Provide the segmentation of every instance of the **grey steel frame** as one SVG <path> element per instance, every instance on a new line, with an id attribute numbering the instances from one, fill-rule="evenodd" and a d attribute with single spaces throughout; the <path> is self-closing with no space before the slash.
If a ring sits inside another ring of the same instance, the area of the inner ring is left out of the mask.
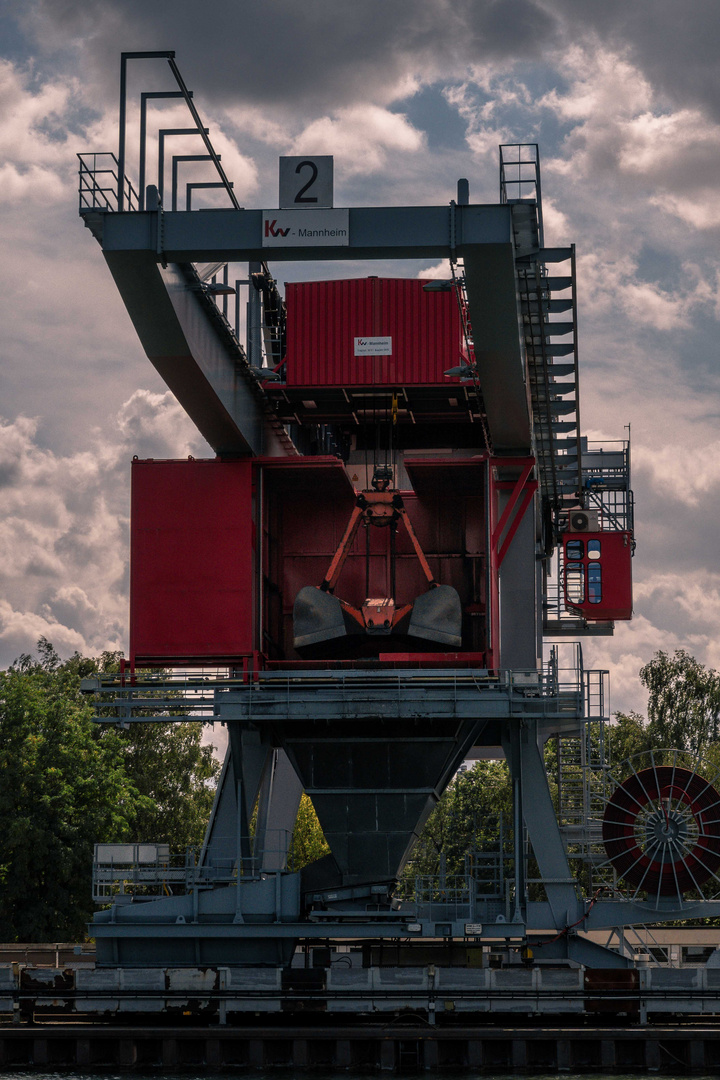
<path id="1" fill-rule="evenodd" d="M 470 205 L 467 181 L 458 182 L 458 201 L 442 207 L 349 208 L 349 244 L 344 247 L 263 247 L 262 210 L 241 210 L 171 53 L 123 54 L 116 202 L 84 198 L 80 213 L 99 242 L 148 356 L 210 444 L 220 453 L 283 455 L 296 452 L 286 432 L 273 423 L 266 399 L 233 333 L 208 317 L 208 300 L 194 286 L 192 263 L 366 260 L 410 258 L 461 260 L 470 323 L 484 333 L 473 345 L 494 455 L 531 454 L 540 431 L 538 468 L 543 492 L 559 507 L 574 494 L 564 477 L 580 474 L 575 301 L 571 300 L 573 341 L 570 380 L 552 360 L 568 350 L 548 340 L 566 331 L 548 317 L 569 307 L 550 294 L 569 285 L 546 275 L 545 262 L 574 256 L 574 250 L 543 251 L 538 153 L 514 156 L 502 148 L 501 205 Z M 97 697 L 102 722 L 136 722 L 136 710 L 157 710 L 142 721 L 212 717 L 228 725 L 231 747 L 200 861 L 207 866 L 230 853 L 237 867 L 235 884 L 137 905 L 115 905 L 92 925 L 107 962 L 117 962 L 120 942 L 129 945 L 120 962 L 143 963 L 151 939 L 178 945 L 178 957 L 212 960 L 217 942 L 256 943 L 259 949 L 237 948 L 230 962 L 247 963 L 258 957 L 287 958 L 296 938 L 433 936 L 438 908 L 387 906 L 382 917 L 359 919 L 363 898 L 382 894 L 383 883 L 315 892 L 328 908 L 300 920 L 300 879 L 277 863 L 254 872 L 248 838 L 249 816 L 259 797 L 267 828 L 286 825 L 299 795 L 299 782 L 275 746 L 292 737 L 293 726 L 305 722 L 360 723 L 370 715 L 386 725 L 400 719 L 439 726 L 462 721 L 466 745 L 492 748 L 507 757 L 513 782 L 515 829 L 514 878 L 498 909 L 484 900 L 494 936 L 522 940 L 530 928 L 555 930 L 559 949 L 575 959 L 613 965 L 626 962 L 577 937 L 575 927 L 612 926 L 648 919 L 642 904 L 589 902 L 578 897 L 553 808 L 541 750 L 552 733 L 576 734 L 588 716 L 584 674 L 570 693 L 546 687 L 537 668 L 541 621 L 536 606 L 536 590 L 526 583 L 513 595 L 511 577 L 536 562 L 535 525 L 528 515 L 527 528 L 519 529 L 502 572 L 509 598 L 503 601 L 501 639 L 513 672 L 494 682 L 487 672 L 439 673 L 267 674 L 243 685 L 230 682 L 189 689 L 182 699 L 163 697 L 163 684 L 114 686 L 101 681 L 88 687 Z M 164 209 L 156 191 L 133 213 L 126 205 L 125 149 L 126 61 L 150 56 L 166 59 L 233 208 L 208 214 Z M 546 902 L 528 902 L 522 822 L 528 831 L 547 895 Z M 273 818 L 272 778 L 285 774 L 285 790 Z M 465 935 L 462 919 L 449 920 L 453 937 Z M 572 423 L 571 447 L 555 437 Z M 573 422 L 557 419 L 568 412 L 567 393 L 572 395 Z M 536 377 L 528 379 L 529 349 L 535 357 Z M 94 180 L 86 175 L 84 189 L 95 192 Z M 467 915 L 477 918 L 480 908 L 470 903 Z M 450 760 L 438 782 L 448 783 Z M 441 790 L 426 790 L 430 802 Z M 517 305 L 524 288 L 525 310 Z"/>

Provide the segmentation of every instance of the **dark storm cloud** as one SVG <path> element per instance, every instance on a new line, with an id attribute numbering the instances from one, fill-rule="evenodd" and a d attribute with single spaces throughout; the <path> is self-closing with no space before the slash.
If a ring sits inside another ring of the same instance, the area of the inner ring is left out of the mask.
<path id="1" fill-rule="evenodd" d="M 270 0 L 265 5 L 218 0 L 209 8 L 192 0 L 130 0 L 9 1 L 8 8 L 44 54 L 65 55 L 85 81 L 90 75 L 110 92 L 108 73 L 117 71 L 119 51 L 173 49 L 189 82 L 202 86 L 205 99 L 289 105 L 300 108 L 339 106 L 360 98 L 381 100 L 406 77 L 452 82 L 463 78 L 465 67 L 484 63 L 524 61 L 561 54 L 575 43 L 593 41 L 626 55 L 654 85 L 676 102 L 700 106 L 720 115 L 720 91 L 717 78 L 717 43 L 720 38 L 720 4 L 715 0 L 634 0 L 454 0 L 304 0 Z"/>
<path id="2" fill-rule="evenodd" d="M 83 71 L 106 83 L 108 71 L 116 71 L 119 51 L 173 49 L 188 81 L 202 86 L 205 99 L 254 103 L 339 106 L 358 99 L 381 99 L 407 77 L 462 79 L 466 64 L 538 56 L 545 45 L 553 45 L 557 30 L 555 17 L 532 0 L 398 0 L 354 0 L 350 2 L 275 0 L 261 6 L 219 0 L 209 8 L 188 0 L 148 3 L 144 0 L 126 0 L 112 5 L 103 0 L 61 3 L 51 0 L 36 0 L 28 5 L 15 4 L 16 15 L 41 51 L 81 61 Z"/>
<path id="3" fill-rule="evenodd" d="M 655 87 L 677 103 L 701 107 L 715 117 L 720 117 L 720 84 L 718 80 L 718 44 L 720 40 L 720 4 L 714 0 L 631 0 L 553 0 L 544 0 L 542 6 L 562 20 L 566 43 L 570 43 L 575 35 L 580 38 L 593 31 L 604 45 L 627 55 Z"/>
<path id="4" fill-rule="evenodd" d="M 720 495 L 717 484 L 700 506 L 691 507 L 672 493 L 654 491 L 645 485 L 641 473 L 635 473 L 635 492 L 638 509 L 637 537 L 639 553 L 637 573 L 639 578 L 664 572 L 691 575 L 709 568 L 717 568 L 717 532 L 709 524 L 720 520 Z"/>

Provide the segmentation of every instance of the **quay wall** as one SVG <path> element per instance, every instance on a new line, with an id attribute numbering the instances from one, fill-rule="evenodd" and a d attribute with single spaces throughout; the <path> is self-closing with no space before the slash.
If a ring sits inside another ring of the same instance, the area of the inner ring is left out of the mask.
<path id="1" fill-rule="evenodd" d="M 444 1028 L 406 1024 L 341 1026 L 298 1025 L 275 1027 L 122 1027 L 101 1024 L 77 1025 L 0 1026 L 0 1069 L 18 1067 L 66 1067 L 91 1068 L 113 1066 L 131 1071 L 157 1067 L 167 1069 L 193 1066 L 242 1068 L 249 1071 L 278 1067 L 298 1070 L 324 1068 L 387 1072 L 444 1069 L 477 1073 L 627 1072 L 714 1073 L 720 1060 L 720 1027 L 685 1025 L 646 1027 L 537 1027 L 463 1026 Z"/>

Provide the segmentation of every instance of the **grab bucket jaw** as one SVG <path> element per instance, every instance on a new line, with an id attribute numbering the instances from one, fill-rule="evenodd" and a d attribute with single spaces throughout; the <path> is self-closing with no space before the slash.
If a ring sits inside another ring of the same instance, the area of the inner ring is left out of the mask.
<path id="1" fill-rule="evenodd" d="M 327 592 L 315 586 L 305 586 L 300 590 L 295 599 L 293 611 L 294 647 L 299 649 L 346 636 L 347 632 L 343 610 L 339 599 Z"/>
<path id="2" fill-rule="evenodd" d="M 419 638 L 458 648 L 462 645 L 462 611 L 460 599 L 456 590 L 448 585 L 438 585 L 415 599 L 407 631 L 408 636 Z"/>

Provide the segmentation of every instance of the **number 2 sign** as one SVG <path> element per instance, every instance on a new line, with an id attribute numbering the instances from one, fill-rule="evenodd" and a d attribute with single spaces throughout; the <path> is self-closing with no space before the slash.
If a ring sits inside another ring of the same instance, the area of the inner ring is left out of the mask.
<path id="1" fill-rule="evenodd" d="M 333 206 L 333 157 L 329 155 L 309 157 L 279 157 L 279 205 L 280 209 L 327 208 Z"/>

